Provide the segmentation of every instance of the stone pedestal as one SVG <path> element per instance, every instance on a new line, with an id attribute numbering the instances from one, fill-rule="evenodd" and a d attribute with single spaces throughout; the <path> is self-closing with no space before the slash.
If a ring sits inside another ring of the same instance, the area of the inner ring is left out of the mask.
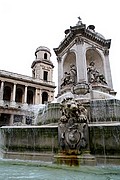
<path id="1" fill-rule="evenodd" d="M 65 155 L 64 153 L 59 153 L 58 155 L 54 156 L 54 163 L 67 165 L 71 166 L 75 166 L 86 165 L 95 166 L 96 164 L 96 160 L 94 156 L 92 156 L 89 152 L 85 152 L 81 155 L 71 155 L 73 154 L 69 155 Z"/>

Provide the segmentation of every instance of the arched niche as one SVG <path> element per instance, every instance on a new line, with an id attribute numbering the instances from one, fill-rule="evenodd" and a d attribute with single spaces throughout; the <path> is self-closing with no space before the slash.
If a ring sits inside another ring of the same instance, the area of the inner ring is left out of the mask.
<path id="1" fill-rule="evenodd" d="M 91 61 L 92 63 L 92 60 L 95 64 L 96 69 L 98 70 L 100 74 L 104 74 L 104 71 L 103 60 L 99 52 L 95 49 L 88 49 L 86 52 L 86 56 L 87 68 L 89 65 Z"/>
<path id="2" fill-rule="evenodd" d="M 70 70 L 70 64 L 74 64 L 76 67 L 76 56 L 74 52 L 71 52 L 67 53 L 67 54 L 64 59 L 63 64 L 63 75 L 65 72 L 69 72 Z"/>

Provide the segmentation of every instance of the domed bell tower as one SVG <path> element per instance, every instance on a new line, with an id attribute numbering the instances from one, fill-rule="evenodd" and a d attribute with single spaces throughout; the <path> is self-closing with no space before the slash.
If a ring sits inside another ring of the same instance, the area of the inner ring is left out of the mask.
<path id="1" fill-rule="evenodd" d="M 35 52 L 35 59 L 32 64 L 31 66 L 32 70 L 32 77 L 38 82 L 40 86 L 39 87 L 41 94 L 42 98 L 42 102 L 41 103 L 43 104 L 49 101 L 50 103 L 54 98 L 54 93 L 55 85 L 53 81 L 53 70 L 54 66 L 50 59 L 51 55 L 50 49 L 44 46 L 41 46 L 37 48 Z"/>
<path id="2" fill-rule="evenodd" d="M 50 60 L 51 55 L 50 51 L 47 47 L 41 46 L 37 48 L 35 52 L 35 56 L 36 58 L 33 62 L 31 68 L 33 69 L 32 72 L 32 77 L 36 79 L 40 80 L 40 82 L 52 82 L 53 74 L 53 68 L 54 68 L 53 64 Z"/>

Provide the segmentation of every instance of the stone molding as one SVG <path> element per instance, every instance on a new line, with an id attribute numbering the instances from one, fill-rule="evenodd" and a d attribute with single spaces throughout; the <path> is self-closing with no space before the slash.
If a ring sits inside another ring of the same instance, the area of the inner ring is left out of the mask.
<path id="1" fill-rule="evenodd" d="M 84 43 L 84 39 L 82 37 L 78 36 L 79 37 L 76 37 L 75 41 L 76 45 L 81 44 L 83 45 Z"/>
<path id="2" fill-rule="evenodd" d="M 104 55 L 108 56 L 109 54 L 109 50 L 107 49 L 104 50 Z"/>
<path id="3" fill-rule="evenodd" d="M 103 47 L 105 47 L 109 49 L 111 44 L 111 39 L 105 40 L 107 39 L 102 38 L 99 34 L 91 32 L 90 30 L 86 28 L 86 25 L 82 24 L 82 25 L 70 27 L 70 32 L 64 39 L 60 44 L 58 47 L 59 48 L 55 48 L 53 49 L 56 55 L 59 55 L 73 40 L 77 37 L 75 36 L 81 35 L 81 36 L 86 38 L 95 42 Z"/>
<path id="4" fill-rule="evenodd" d="M 60 62 L 61 62 L 62 58 L 59 56 L 57 56 L 57 61 Z"/>

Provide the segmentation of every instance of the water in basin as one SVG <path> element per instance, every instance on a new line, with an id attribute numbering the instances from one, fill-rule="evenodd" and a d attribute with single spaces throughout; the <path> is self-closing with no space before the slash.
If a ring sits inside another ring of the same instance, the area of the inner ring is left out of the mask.
<path id="1" fill-rule="evenodd" d="M 16 179 L 23 180 L 94 180 L 120 180 L 120 166 L 101 166 L 103 165 L 97 166 L 91 166 L 71 167 L 60 165 L 56 165 L 51 163 L 47 163 L 38 161 L 30 161 L 6 160 L 2 160 L 1 158 L 0 163 L 0 180 L 18 180 Z"/>

